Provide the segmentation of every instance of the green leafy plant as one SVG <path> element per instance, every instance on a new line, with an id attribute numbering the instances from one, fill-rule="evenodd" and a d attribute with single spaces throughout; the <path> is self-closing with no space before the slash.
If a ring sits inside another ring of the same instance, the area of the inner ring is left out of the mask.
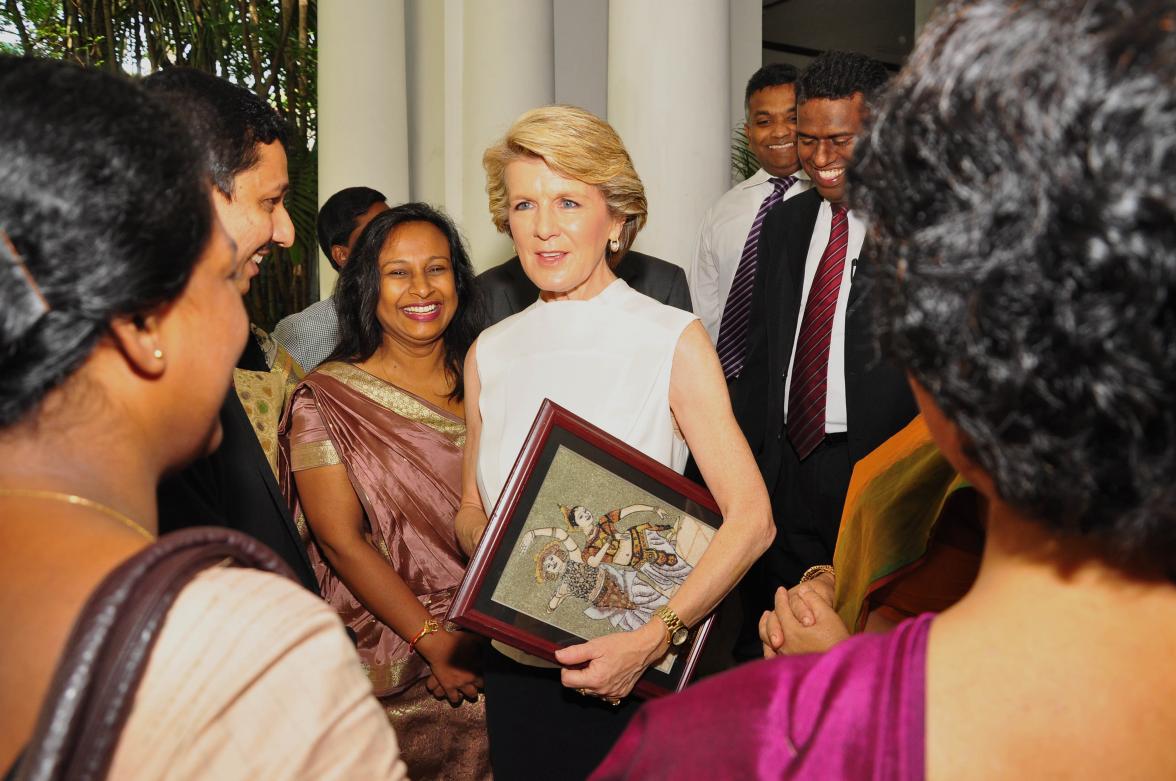
<path id="1" fill-rule="evenodd" d="M 745 132 L 742 121 L 731 130 L 731 181 L 732 185 L 742 181 L 753 175 L 760 167 L 759 163 L 750 149 L 748 139 Z"/>
<path id="2" fill-rule="evenodd" d="M 218 75 L 255 92 L 281 112 L 291 126 L 288 159 L 291 188 L 286 202 L 297 232 L 295 246 L 271 253 L 246 300 L 253 322 L 269 330 L 284 315 L 304 308 L 317 294 L 317 247 L 314 228 L 317 207 L 316 90 L 317 64 L 316 32 L 317 0 L 1 0 L 0 5 L 0 52 L 74 61 L 82 65 L 137 76 L 174 66 L 192 67 Z"/>

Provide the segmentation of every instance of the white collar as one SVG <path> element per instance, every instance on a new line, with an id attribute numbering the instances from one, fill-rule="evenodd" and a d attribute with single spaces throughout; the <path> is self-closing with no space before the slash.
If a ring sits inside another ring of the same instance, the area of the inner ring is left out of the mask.
<path id="1" fill-rule="evenodd" d="M 742 188 L 746 189 L 758 186 L 767 183 L 773 176 L 761 167 L 754 174 L 739 185 Z M 790 176 L 795 176 L 798 181 L 802 180 L 807 181 L 809 177 L 805 173 L 802 167 L 800 168 Z"/>

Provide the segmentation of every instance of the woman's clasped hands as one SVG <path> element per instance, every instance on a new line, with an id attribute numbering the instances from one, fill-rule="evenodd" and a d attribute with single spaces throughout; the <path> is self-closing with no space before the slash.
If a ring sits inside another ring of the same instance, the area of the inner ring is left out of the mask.
<path id="1" fill-rule="evenodd" d="M 789 589 L 781 587 L 776 592 L 774 610 L 763 612 L 759 624 L 759 633 L 765 657 L 825 652 L 850 634 L 833 608 L 834 590 L 834 576 L 830 573 L 824 573 L 819 576 Z"/>
<path id="2" fill-rule="evenodd" d="M 461 631 L 443 630 L 428 635 L 416 643 L 416 649 L 430 666 L 430 674 L 426 682 L 426 689 L 437 699 L 446 700 L 456 708 L 464 701 L 476 701 L 483 686 L 482 675 L 484 644 L 477 636 Z"/>

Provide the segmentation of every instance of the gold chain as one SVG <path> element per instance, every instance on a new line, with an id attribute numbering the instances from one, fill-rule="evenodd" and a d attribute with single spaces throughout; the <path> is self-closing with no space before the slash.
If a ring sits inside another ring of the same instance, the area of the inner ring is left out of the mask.
<path id="1" fill-rule="evenodd" d="M 0 496 L 8 496 L 39 499 L 45 499 L 63 502 L 92 509 L 113 519 L 136 532 L 148 540 L 154 542 L 157 537 L 127 516 L 99 502 L 76 495 L 53 491 L 32 489 L 6 488 L 0 488 Z"/>

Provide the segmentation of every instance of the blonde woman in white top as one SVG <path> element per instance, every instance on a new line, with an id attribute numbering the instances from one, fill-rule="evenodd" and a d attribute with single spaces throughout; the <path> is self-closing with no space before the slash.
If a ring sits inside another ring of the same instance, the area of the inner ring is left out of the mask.
<path id="1" fill-rule="evenodd" d="M 536 304 L 484 332 L 466 358 L 467 441 L 462 502 L 456 521 L 459 540 L 468 554 L 474 550 L 542 398 L 549 398 L 679 472 L 690 447 L 725 521 L 705 555 L 669 602 L 670 615 L 635 630 L 608 635 L 559 651 L 559 673 L 532 666 L 539 660 L 514 654 L 520 665 L 493 653 L 485 676 L 492 765 L 498 780 L 534 775 L 535 767 L 549 767 L 565 778 L 584 777 L 603 756 L 635 707 L 629 699 L 616 709 L 606 703 L 626 698 L 643 672 L 666 653 L 674 616 L 693 627 L 715 608 L 769 544 L 774 533 L 766 491 L 749 448 L 734 419 L 719 362 L 707 334 L 696 318 L 636 293 L 612 272 L 647 219 L 644 189 L 619 138 L 608 124 L 582 109 L 558 105 L 526 112 L 485 156 L 491 212 L 498 229 L 511 235 L 526 274 L 542 293 Z"/>

